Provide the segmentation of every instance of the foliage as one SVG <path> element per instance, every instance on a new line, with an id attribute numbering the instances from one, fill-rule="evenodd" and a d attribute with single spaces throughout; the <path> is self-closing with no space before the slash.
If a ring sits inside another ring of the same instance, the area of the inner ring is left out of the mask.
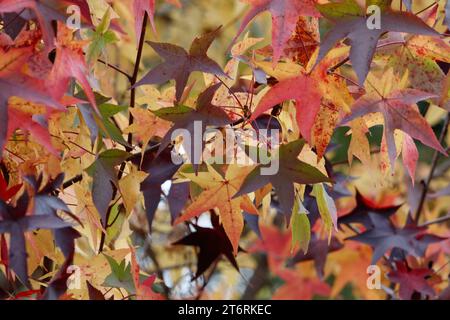
<path id="1" fill-rule="evenodd" d="M 101 300 L 226 299 L 447 299 L 449 290 L 450 227 L 448 135 L 450 103 L 450 73 L 449 10 L 447 1 L 355 0 L 164 0 L 30 0 L 24 1 L 0 0 L 0 298 L 5 299 L 84 299 Z M 376 287 L 371 286 L 373 265 L 380 270 Z M 368 20 L 380 18 L 380 28 L 368 28 Z M 81 25 L 74 27 L 69 22 L 76 14 Z M 229 136 L 242 138 L 240 143 L 229 144 Z M 366 11 L 372 5 L 378 6 L 379 14 Z M 232 161 L 239 154 L 247 163 Z"/>

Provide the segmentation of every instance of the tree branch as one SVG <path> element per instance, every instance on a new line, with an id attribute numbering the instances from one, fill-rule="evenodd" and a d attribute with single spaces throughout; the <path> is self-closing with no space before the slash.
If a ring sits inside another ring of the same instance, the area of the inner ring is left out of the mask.
<path id="1" fill-rule="evenodd" d="M 146 31 L 146 27 L 148 22 L 148 17 L 147 13 L 145 13 L 141 31 L 141 33 L 135 63 L 133 74 L 130 80 L 131 89 L 130 104 L 130 108 L 134 108 L 136 101 L 136 91 L 134 87 L 136 83 L 139 71 L 140 64 L 142 56 L 145 38 Z M 106 214 L 105 221 L 101 221 L 105 227 L 105 232 L 102 232 L 101 237 L 99 248 L 99 253 L 103 252 L 106 237 L 106 233 L 108 226 L 108 222 L 111 211 L 113 206 L 110 206 Z M 127 162 L 122 162 L 118 175 L 118 181 L 122 178 L 125 168 Z M 113 192 L 112 201 L 116 198 L 118 190 L 116 186 L 113 186 Z M 130 132 L 127 140 L 129 145 L 132 146 L 132 133 Z M 129 125 L 133 125 L 133 117 L 131 113 L 129 115 Z M 126 151 L 131 152 L 133 147 L 126 146 Z"/>

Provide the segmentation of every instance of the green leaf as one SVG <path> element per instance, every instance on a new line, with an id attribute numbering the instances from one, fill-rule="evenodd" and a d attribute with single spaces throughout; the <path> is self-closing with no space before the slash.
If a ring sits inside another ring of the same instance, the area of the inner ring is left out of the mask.
<path id="1" fill-rule="evenodd" d="M 129 146 L 128 142 L 124 138 L 120 130 L 109 118 L 113 116 L 118 113 L 125 111 L 129 107 L 125 106 L 120 106 L 112 104 L 103 104 L 99 106 L 99 110 L 102 117 L 102 119 L 95 119 L 102 122 L 103 126 L 99 125 L 101 132 L 104 137 L 110 138 L 124 146 Z"/>
<path id="2" fill-rule="evenodd" d="M 325 4 L 318 5 L 316 6 L 320 13 L 327 18 L 332 20 L 342 18 L 348 16 L 362 16 L 365 14 L 362 8 L 358 4 L 355 0 L 345 0 L 341 2 L 333 2 Z"/>
<path id="3" fill-rule="evenodd" d="M 185 116 L 186 114 L 194 111 L 195 110 L 191 108 L 183 105 L 177 105 L 179 106 L 163 108 L 153 111 L 152 111 L 156 116 L 160 118 L 168 121 L 175 122 L 181 117 Z"/>
<path id="4" fill-rule="evenodd" d="M 100 23 L 97 27 L 95 32 L 89 31 L 88 35 L 91 41 L 87 51 L 87 57 L 88 63 L 90 63 L 97 60 L 104 50 L 107 45 L 118 41 L 118 39 L 113 31 L 109 30 L 108 29 L 110 25 L 111 18 L 110 17 L 110 10 L 108 9 L 104 15 Z"/>
<path id="5" fill-rule="evenodd" d="M 115 288 L 124 289 L 130 294 L 135 294 L 136 290 L 134 284 L 133 278 L 131 272 L 131 265 L 126 263 L 124 259 L 119 265 L 111 256 L 105 255 L 106 258 L 111 268 L 112 273 L 106 277 L 102 285 L 106 287 L 110 287 Z"/>
<path id="6" fill-rule="evenodd" d="M 300 248 L 305 254 L 307 253 L 311 237 L 311 232 L 310 223 L 307 214 L 309 213 L 300 201 L 296 201 L 294 205 L 293 211 L 291 219 L 291 228 L 292 236 L 291 251 L 293 251 L 298 244 Z"/>

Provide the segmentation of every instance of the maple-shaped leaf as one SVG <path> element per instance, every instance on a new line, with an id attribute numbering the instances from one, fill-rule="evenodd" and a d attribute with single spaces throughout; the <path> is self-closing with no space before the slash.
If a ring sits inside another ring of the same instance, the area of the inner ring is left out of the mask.
<path id="1" fill-rule="evenodd" d="M 12 198 L 12 197 L 18 193 L 22 186 L 22 184 L 15 185 L 10 188 L 8 188 L 8 184 L 4 177 L 2 173 L 0 171 L 0 200 L 6 202 Z"/>
<path id="2" fill-rule="evenodd" d="M 267 110 L 288 100 L 294 99 L 296 102 L 296 117 L 300 132 L 307 141 L 311 141 L 311 130 L 321 105 L 321 94 L 315 81 L 310 76 L 302 74 L 296 77 L 283 80 L 274 85 L 262 98 L 253 112 L 250 121 L 254 120 Z"/>
<path id="3" fill-rule="evenodd" d="M 399 297 L 402 299 L 407 300 L 411 299 L 415 291 L 432 297 L 435 295 L 435 291 L 427 280 L 427 278 L 433 274 L 433 270 L 426 268 L 419 268 L 411 269 L 405 261 L 400 261 L 396 263 L 397 269 L 389 272 L 388 276 L 389 280 L 400 285 L 399 292 Z"/>
<path id="4" fill-rule="evenodd" d="M 26 245 L 25 232 L 40 229 L 57 229 L 70 227 L 71 224 L 52 214 L 36 215 L 28 215 L 29 197 L 26 192 L 19 199 L 15 207 L 9 205 L 0 200 L 0 233 L 10 233 L 9 263 L 12 269 L 23 283 L 29 287 Z"/>
<path id="5" fill-rule="evenodd" d="M 335 26 L 327 33 L 321 44 L 317 60 L 317 63 L 321 61 L 330 50 L 335 46 L 338 41 L 347 38 L 350 40 L 351 48 L 349 57 L 359 81 L 360 85 L 363 85 L 369 71 L 371 62 L 375 52 L 379 38 L 386 32 L 392 31 L 432 36 L 439 36 L 439 33 L 424 23 L 421 19 L 409 12 L 396 12 L 388 9 L 382 10 L 380 17 L 380 28 L 369 29 L 368 24 L 368 18 L 365 14 L 363 9 L 357 4 L 355 0 L 346 0 L 340 3 L 333 3 L 318 5 L 317 8 L 325 17 L 335 22 Z"/>
<path id="6" fill-rule="evenodd" d="M 64 24 L 60 22 L 58 24 L 58 32 L 56 42 L 56 56 L 54 64 L 49 76 L 49 80 L 55 96 L 57 99 L 61 99 L 66 91 L 71 79 L 76 79 L 80 84 L 93 108 L 98 112 L 96 100 L 91 86 L 88 79 L 89 77 L 89 69 L 86 63 L 83 48 L 86 43 L 85 41 L 77 40 L 74 39 L 73 31 Z"/>
<path id="7" fill-rule="evenodd" d="M 374 226 L 374 227 L 358 235 L 346 239 L 364 243 L 373 246 L 373 251 L 372 264 L 375 264 L 385 253 L 391 249 L 400 249 L 414 256 L 419 257 L 423 257 L 429 244 L 438 242 L 444 240 L 443 238 L 426 233 L 427 228 L 412 225 L 408 225 L 403 228 L 398 228 L 388 219 L 379 214 L 368 212 Z"/>
<path id="8" fill-rule="evenodd" d="M 200 162 L 205 143 L 203 139 L 196 141 L 199 137 L 203 137 L 208 126 L 213 126 L 222 127 L 233 122 L 227 114 L 220 106 L 212 105 L 212 100 L 216 91 L 220 87 L 220 83 L 208 88 L 198 96 L 195 109 L 183 106 L 179 106 L 160 109 L 154 112 L 155 115 L 165 120 L 174 122 L 174 124 L 167 133 L 162 140 L 159 149 L 158 154 L 167 148 L 174 138 L 173 135 L 180 129 L 186 129 L 190 134 L 190 142 L 189 137 L 185 137 L 187 145 L 185 148 L 191 163 L 196 165 Z"/>
<path id="9" fill-rule="evenodd" d="M 207 56 L 207 52 L 214 39 L 217 37 L 221 29 L 221 26 L 215 30 L 194 39 L 188 53 L 184 48 L 168 43 L 161 43 L 146 41 L 165 61 L 148 72 L 134 87 L 146 84 L 161 84 L 173 79 L 176 81 L 176 100 L 180 101 L 189 77 L 192 72 L 197 71 L 227 77 L 227 76 L 218 64 Z"/>
<path id="10" fill-rule="evenodd" d="M 199 247 L 199 250 L 197 262 L 197 269 L 194 280 L 201 276 L 209 267 L 223 255 L 224 255 L 235 269 L 239 271 L 238 265 L 233 253 L 233 247 L 223 228 L 219 222 L 219 218 L 213 213 L 211 217 L 213 228 L 205 228 L 195 225 L 194 226 L 195 231 L 191 233 L 182 239 L 174 243 L 174 245 L 182 245 Z"/>
<path id="11" fill-rule="evenodd" d="M 315 7 L 317 0 L 244 0 L 252 6 L 245 16 L 237 33 L 233 41 L 233 44 L 254 17 L 265 11 L 269 11 L 272 16 L 272 37 L 273 59 L 274 64 L 279 60 L 283 52 L 284 47 L 295 29 L 299 16 L 309 16 L 316 17 L 321 16 Z"/>
<path id="12" fill-rule="evenodd" d="M 391 168 L 394 168 L 395 160 L 397 156 L 394 132 L 397 129 L 403 131 L 411 137 L 420 141 L 424 144 L 437 150 L 443 154 L 447 155 L 443 148 L 436 137 L 432 129 L 427 122 L 421 115 L 415 105 L 418 102 L 434 97 L 434 95 L 414 89 L 405 89 L 401 90 L 395 90 L 387 94 L 376 92 L 370 92 L 358 99 L 352 107 L 352 112 L 343 119 L 341 123 L 347 123 L 359 117 L 372 113 L 382 113 L 384 120 L 384 136 L 386 140 Z"/>
<path id="13" fill-rule="evenodd" d="M 177 219 L 175 223 L 183 222 L 188 220 L 212 209 L 218 208 L 220 219 L 226 233 L 232 244 L 235 254 L 237 254 L 239 245 L 238 244 L 244 225 L 244 220 L 241 210 L 258 215 L 258 211 L 248 196 L 244 195 L 237 197 L 233 197 L 237 192 L 246 176 L 254 167 L 240 167 L 237 165 L 229 165 L 224 176 L 223 176 L 212 167 L 210 166 L 208 172 L 188 173 L 180 173 L 185 177 L 200 186 L 203 190 L 197 198 L 185 209 L 184 214 Z"/>
<path id="14" fill-rule="evenodd" d="M 331 182 L 331 179 L 325 175 L 316 168 L 298 159 L 298 156 L 303 148 L 304 144 L 304 140 L 297 140 L 286 144 L 281 145 L 272 155 L 269 165 L 258 165 L 245 179 L 240 189 L 234 196 L 235 198 L 248 193 L 253 192 L 271 183 L 277 193 L 281 208 L 282 213 L 286 216 L 286 221 L 290 221 L 295 198 L 295 190 L 294 183 L 303 184 L 314 184 L 324 182 Z M 278 171 L 274 174 L 265 175 L 263 169 L 266 169 L 274 160 L 278 162 L 279 167 Z"/>
<path id="15" fill-rule="evenodd" d="M 397 212 L 401 205 L 395 206 L 384 206 L 384 207 L 377 205 L 369 199 L 365 198 L 357 189 L 355 198 L 356 200 L 356 205 L 352 211 L 347 214 L 338 218 L 338 223 L 348 225 L 352 223 L 359 223 L 363 225 L 366 229 L 370 229 L 374 227 L 373 222 L 369 213 L 378 215 L 383 218 L 388 219 L 395 213 Z"/>
<path id="16" fill-rule="evenodd" d="M 385 39 L 380 44 L 374 59 L 375 62 L 384 64 L 388 67 L 392 67 L 395 74 L 401 77 L 406 73 L 408 77 L 408 85 L 412 88 L 439 95 L 444 91 L 445 79 L 445 74 L 438 62 L 450 63 L 450 56 L 448 53 L 450 50 L 450 44 L 445 39 L 416 35 L 407 35 L 392 33 Z M 431 101 L 448 110 L 450 106 L 449 102 L 441 104 L 438 98 Z M 438 7 L 437 4 L 432 11 L 432 16 L 436 15 Z"/>
<path id="17" fill-rule="evenodd" d="M 343 248 L 343 244 L 335 237 L 332 237 L 330 241 L 327 239 L 320 239 L 317 234 L 313 234 L 312 239 L 310 243 L 309 248 L 307 253 L 300 251 L 288 262 L 288 265 L 293 265 L 305 261 L 314 261 L 315 270 L 320 278 L 323 278 L 324 274 L 324 269 L 327 257 L 329 253 L 337 251 Z"/>
<path id="18" fill-rule="evenodd" d="M 152 224 L 156 211 L 161 200 L 162 192 L 161 184 L 171 180 L 180 167 L 182 163 L 177 155 L 171 153 L 171 149 L 165 148 L 157 157 L 155 151 L 151 151 L 145 152 L 141 163 L 141 159 L 136 159 L 135 164 L 139 166 L 141 170 L 147 173 L 148 177 L 141 183 L 141 190 L 143 194 L 145 203 L 145 208 L 149 229 L 152 230 Z"/>
<path id="19" fill-rule="evenodd" d="M 124 130 L 124 134 L 133 133 L 134 137 L 138 139 L 143 145 L 144 150 L 152 137 L 156 136 L 161 137 L 165 136 L 170 127 L 170 123 L 160 118 L 159 118 L 148 110 L 141 108 L 130 108 L 129 112 L 133 115 L 134 123 Z"/>

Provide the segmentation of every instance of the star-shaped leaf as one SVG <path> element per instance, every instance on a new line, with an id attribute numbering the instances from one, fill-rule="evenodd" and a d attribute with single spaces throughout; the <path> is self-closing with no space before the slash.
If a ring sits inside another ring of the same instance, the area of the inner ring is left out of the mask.
<path id="1" fill-rule="evenodd" d="M 393 169 L 397 154 L 394 134 L 394 130 L 399 129 L 411 137 L 420 141 L 424 144 L 437 150 L 446 156 L 446 153 L 436 137 L 432 129 L 427 122 L 421 115 L 415 105 L 418 102 L 434 97 L 435 95 L 413 89 L 404 89 L 402 90 L 394 90 L 387 94 L 376 92 L 370 92 L 358 99 L 352 107 L 352 112 L 343 119 L 341 123 L 347 123 L 359 117 L 372 113 L 382 113 L 384 120 L 384 135 L 386 142 L 392 170 Z"/>
<path id="2" fill-rule="evenodd" d="M 172 141 L 174 133 L 184 128 L 190 135 L 190 137 L 185 137 L 187 141 L 183 141 L 188 144 L 185 148 L 191 163 L 196 165 L 200 163 L 201 155 L 203 151 L 205 143 L 203 137 L 208 126 L 214 126 L 221 127 L 231 123 L 232 121 L 227 113 L 220 107 L 212 104 L 212 100 L 216 91 L 220 87 L 219 83 L 208 88 L 197 97 L 196 109 L 183 106 L 179 106 L 160 109 L 154 112 L 155 115 L 165 120 L 174 122 L 174 124 L 164 137 L 159 148 L 158 154 L 167 148 Z"/>
<path id="3" fill-rule="evenodd" d="M 434 289 L 432 288 L 430 284 L 426 279 L 433 274 L 433 270 L 422 268 L 410 269 L 406 263 L 407 262 L 397 262 L 396 264 L 397 270 L 391 271 L 388 275 L 388 277 L 391 281 L 400 285 L 399 294 L 400 298 L 406 300 L 411 299 L 415 291 L 416 292 L 422 293 L 432 297 L 435 295 Z"/>
<path id="4" fill-rule="evenodd" d="M 134 87 L 146 84 L 161 84 L 173 79 L 176 81 L 176 99 L 178 102 L 181 98 L 187 83 L 189 77 L 192 72 L 197 71 L 227 77 L 227 76 L 219 65 L 207 56 L 207 51 L 214 40 L 219 34 L 221 27 L 215 30 L 194 39 L 188 53 L 184 48 L 168 43 L 159 43 L 148 41 L 147 42 L 165 61 L 148 72 Z"/>
<path id="5" fill-rule="evenodd" d="M 368 24 L 368 19 L 364 13 L 362 8 L 353 0 L 346 0 L 340 3 L 331 3 L 316 6 L 320 12 L 327 18 L 335 22 L 335 26 L 329 31 L 321 43 L 317 61 L 320 62 L 335 44 L 342 39 L 348 38 L 351 44 L 350 55 L 349 57 L 358 78 L 360 84 L 363 85 L 370 68 L 370 65 L 376 49 L 378 41 L 382 34 L 389 31 L 410 33 L 431 36 L 439 36 L 439 33 L 424 23 L 421 19 L 409 12 L 397 12 L 386 9 L 381 12 L 380 20 L 380 28 L 369 29 Z"/>
<path id="6" fill-rule="evenodd" d="M 372 260 L 372 264 L 375 264 L 385 253 L 391 249 L 400 249 L 414 256 L 419 257 L 423 257 L 429 244 L 441 241 L 445 238 L 439 237 L 426 233 L 426 227 L 419 227 L 412 225 L 405 226 L 404 228 L 396 228 L 390 220 L 376 213 L 368 213 L 375 227 L 357 235 L 346 239 L 364 243 L 372 246 L 374 250 Z"/>
<path id="7" fill-rule="evenodd" d="M 235 269 L 240 271 L 233 253 L 233 247 L 223 228 L 220 224 L 217 216 L 213 214 L 211 218 L 212 222 L 213 228 L 205 228 L 195 225 L 195 232 L 191 233 L 182 239 L 174 243 L 174 245 L 183 245 L 199 247 L 199 251 L 197 263 L 197 269 L 196 274 L 193 280 L 197 279 L 199 277 L 216 261 L 223 255 L 225 256 Z"/>
<path id="8" fill-rule="evenodd" d="M 281 208 L 282 213 L 286 216 L 287 221 L 290 221 L 295 198 L 295 192 L 294 183 L 303 184 L 314 184 L 324 182 L 332 182 L 329 178 L 313 166 L 306 163 L 298 159 L 298 157 L 304 145 L 304 140 L 298 140 L 285 144 L 281 145 L 272 155 L 270 163 L 277 161 L 279 166 L 279 170 L 275 174 L 265 175 L 263 169 L 268 167 L 268 165 L 258 165 L 246 178 L 238 192 L 234 196 L 235 198 L 248 193 L 253 192 L 271 183 L 277 193 Z"/>
<path id="9" fill-rule="evenodd" d="M 239 245 L 238 244 L 244 225 L 244 219 L 241 211 L 243 210 L 249 213 L 258 214 L 257 210 L 250 199 L 246 194 L 239 197 L 232 197 L 239 189 L 243 181 L 247 175 L 254 167 L 240 167 L 237 165 L 229 165 L 224 177 L 211 166 L 207 172 L 187 173 L 182 172 L 182 175 L 198 185 L 203 189 L 202 193 L 186 208 L 184 214 L 176 220 L 176 223 L 184 222 L 209 210 L 217 208 L 219 212 L 220 219 L 226 233 L 232 244 L 235 254 L 237 254 Z"/>
<path id="10" fill-rule="evenodd" d="M 320 15 L 315 7 L 316 0 L 246 0 L 251 6 L 250 10 L 246 14 L 236 35 L 233 42 L 237 39 L 254 17 L 265 11 L 269 11 L 272 16 L 272 36 L 273 58 L 273 64 L 279 61 L 287 42 L 295 29 L 299 16 L 310 16 L 317 17 Z"/>

